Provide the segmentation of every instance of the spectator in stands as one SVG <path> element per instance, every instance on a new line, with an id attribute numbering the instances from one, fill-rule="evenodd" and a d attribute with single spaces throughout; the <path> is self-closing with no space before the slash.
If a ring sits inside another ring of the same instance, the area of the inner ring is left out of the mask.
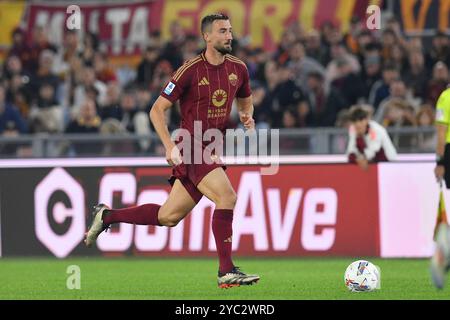
<path id="1" fill-rule="evenodd" d="M 81 105 L 78 117 L 70 122 L 66 129 L 66 133 L 98 133 L 101 122 L 101 118 L 97 114 L 95 102 L 94 99 L 86 98 L 82 105 Z"/>
<path id="2" fill-rule="evenodd" d="M 148 87 L 143 85 L 138 85 L 137 87 L 136 96 L 136 100 L 137 106 L 139 110 L 144 112 L 149 113 L 155 99 Z"/>
<path id="3" fill-rule="evenodd" d="M 100 47 L 99 39 L 97 34 L 92 32 L 87 32 L 85 35 L 83 43 L 83 49 L 81 53 L 80 54 L 81 59 L 84 64 L 94 64 L 94 54 L 99 51 Z"/>
<path id="4" fill-rule="evenodd" d="M 404 49 L 406 49 L 408 45 L 408 42 L 404 36 L 403 32 L 402 31 L 400 22 L 398 18 L 394 16 L 392 16 L 387 19 L 385 29 L 393 31 L 395 35 L 397 43 L 398 44 Z"/>
<path id="5" fill-rule="evenodd" d="M 150 86 L 151 90 L 154 95 L 159 95 L 164 85 L 168 83 L 174 70 L 172 68 L 171 64 L 166 60 L 160 60 L 157 64 L 154 72 L 152 84 Z"/>
<path id="6" fill-rule="evenodd" d="M 360 72 L 361 67 L 358 60 L 354 55 L 350 54 L 346 48 L 342 43 L 338 43 L 331 46 L 331 56 L 332 60 L 328 64 L 326 68 L 326 74 L 325 76 L 327 83 L 332 83 L 336 79 L 342 77 L 341 70 L 339 70 L 342 65 L 338 66 L 339 63 L 345 61 L 346 67 L 348 70 L 348 74 L 356 74 Z"/>
<path id="7" fill-rule="evenodd" d="M 154 30 L 149 34 L 148 45 L 159 49 L 161 49 L 163 46 L 163 41 L 161 35 L 161 31 L 159 30 Z"/>
<path id="8" fill-rule="evenodd" d="M 387 64 L 392 64 L 396 66 L 398 70 L 402 73 L 407 69 L 407 63 L 406 54 L 402 46 L 396 43 L 390 49 L 390 54 L 388 59 L 385 59 L 384 63 Z"/>
<path id="9" fill-rule="evenodd" d="M 64 122 L 63 117 L 63 109 L 58 103 L 55 98 L 53 85 L 44 82 L 40 87 L 37 102 L 32 108 L 29 117 L 31 125 L 30 126 L 31 131 L 35 133 L 58 133 L 63 131 L 63 126 Z"/>
<path id="10" fill-rule="evenodd" d="M 279 145 L 281 154 L 290 154 L 294 149 L 297 153 L 302 150 L 308 150 L 309 144 L 309 137 L 297 137 L 287 136 L 280 139 Z M 302 117 L 298 113 L 296 109 L 290 107 L 285 109 L 283 113 L 282 122 L 281 128 L 290 129 L 294 129 L 299 127 L 303 125 L 298 120 Z"/>
<path id="11" fill-rule="evenodd" d="M 292 69 L 285 65 L 283 66 L 279 66 L 278 71 L 278 82 L 272 94 L 271 108 L 271 112 L 270 116 L 271 120 L 271 127 L 278 128 L 282 126 L 283 116 L 284 110 L 287 108 L 291 108 L 297 110 L 307 103 L 307 99 L 302 89 L 294 81 Z"/>
<path id="12" fill-rule="evenodd" d="M 98 113 L 102 120 L 105 120 L 111 118 L 119 120 L 123 119 L 122 118 L 122 109 L 120 105 L 121 88 L 118 82 L 113 81 L 107 84 L 107 89 L 104 104 L 99 106 Z"/>
<path id="13" fill-rule="evenodd" d="M 422 101 L 425 99 L 426 92 L 425 91 L 429 75 L 425 69 L 425 65 L 424 56 L 422 52 L 416 50 L 409 53 L 408 66 L 403 74 L 404 74 L 403 78 L 407 86 L 411 88 L 413 96 L 420 97 Z"/>
<path id="14" fill-rule="evenodd" d="M 100 106 L 97 102 L 99 99 L 99 91 L 95 88 L 97 87 L 91 86 L 87 86 L 85 90 L 85 98 L 88 98 L 96 102 L 96 108 L 98 111 Z"/>
<path id="15" fill-rule="evenodd" d="M 7 59 L 4 68 L 4 75 L 9 84 L 6 96 L 6 100 L 11 102 L 18 107 L 21 114 L 26 117 L 29 111 L 30 97 L 30 76 L 27 72 L 23 70 L 21 61 L 18 56 L 14 55 L 10 55 Z"/>
<path id="16" fill-rule="evenodd" d="M 137 78 L 136 80 L 138 84 L 142 84 L 148 86 L 150 85 L 154 76 L 154 72 L 158 61 L 159 55 L 158 48 L 153 46 L 147 46 L 146 50 L 144 51 L 142 60 L 139 64 L 137 68 Z"/>
<path id="17" fill-rule="evenodd" d="M 448 65 L 440 61 L 434 65 L 432 72 L 432 78 L 428 81 L 426 93 L 426 97 L 425 102 L 432 105 L 432 106 L 436 106 L 437 100 L 442 92 L 446 89 L 450 81 Z"/>
<path id="18" fill-rule="evenodd" d="M 162 55 L 170 64 L 173 70 L 177 70 L 183 63 L 183 45 L 185 41 L 185 33 L 182 27 L 178 21 L 173 21 L 170 25 L 170 33 L 171 37 L 169 42 L 167 42 L 162 51 Z"/>
<path id="19" fill-rule="evenodd" d="M 36 74 L 32 78 L 30 83 L 32 94 L 32 98 L 33 100 L 37 99 L 39 94 L 40 88 L 43 83 L 49 84 L 53 87 L 54 97 L 58 102 L 63 99 L 58 93 L 60 88 L 61 80 L 58 76 L 54 74 L 53 69 L 54 56 L 54 52 L 49 50 L 43 50 L 40 55 L 38 68 Z"/>
<path id="20" fill-rule="evenodd" d="M 257 107 L 259 110 L 263 110 L 263 115 L 266 111 L 268 115 L 266 121 L 269 126 L 273 126 L 274 122 L 271 116 L 274 108 L 278 110 L 280 109 L 279 105 L 273 103 L 275 96 L 275 91 L 280 81 L 280 78 L 278 70 L 278 66 L 276 62 L 272 60 L 270 60 L 265 63 L 264 69 L 265 67 L 264 81 L 261 85 L 261 89 L 264 90 L 264 95 L 261 94 L 258 96 L 256 106 L 254 102 L 255 112 Z M 258 83 L 253 82 L 253 84 L 258 91 Z M 254 117 L 256 124 L 258 121 Z M 262 101 L 259 101 L 259 98 L 262 98 Z"/>
<path id="21" fill-rule="evenodd" d="M 269 53 L 268 53 L 264 50 L 262 48 L 258 47 L 253 50 L 252 55 L 254 66 L 255 64 L 253 78 L 251 78 L 252 82 L 254 80 L 258 81 L 262 83 L 264 82 L 265 72 L 265 65 L 269 59 Z"/>
<path id="22" fill-rule="evenodd" d="M 31 47 L 27 44 L 25 30 L 17 26 L 12 32 L 12 43 L 11 47 L 8 52 L 7 56 L 17 56 L 20 60 L 23 67 L 25 71 L 29 73 L 32 69 L 31 54 Z"/>
<path id="23" fill-rule="evenodd" d="M 290 49 L 294 44 L 296 42 L 296 38 L 295 33 L 291 30 L 284 30 L 281 36 L 280 42 L 276 51 L 274 55 L 274 60 L 279 64 L 285 64 L 289 59 L 289 53 Z"/>
<path id="24" fill-rule="evenodd" d="M 4 65 L 4 77 L 8 80 L 9 80 L 15 75 L 19 75 L 23 77 L 27 77 L 26 78 L 22 80 L 27 83 L 30 81 L 30 74 L 23 69 L 22 63 L 18 56 L 16 55 L 9 55 Z"/>
<path id="25" fill-rule="evenodd" d="M 369 98 L 368 100 L 369 104 L 373 105 L 376 110 L 381 102 L 383 100 L 389 96 L 389 92 L 391 83 L 395 80 L 400 78 L 399 72 L 396 66 L 391 64 L 388 64 L 383 68 L 382 73 L 382 79 L 374 83 L 369 94 Z"/>
<path id="26" fill-rule="evenodd" d="M 117 81 L 118 79 L 114 70 L 109 64 L 108 57 L 107 55 L 100 52 L 95 52 L 94 55 L 94 60 L 93 58 L 94 63 L 93 65 L 94 67 L 96 78 L 99 81 L 105 84 L 107 84 L 112 81 Z"/>
<path id="27" fill-rule="evenodd" d="M 43 26 L 38 26 L 33 29 L 33 37 L 32 44 L 30 50 L 30 70 L 28 70 L 33 76 L 37 72 L 39 67 L 41 63 L 40 59 L 43 51 L 49 51 L 54 54 L 57 52 L 57 47 L 49 41 L 48 36 L 49 33 L 47 27 Z"/>
<path id="28" fill-rule="evenodd" d="M 122 116 L 120 120 L 123 126 L 129 133 L 133 133 L 139 135 L 150 135 L 151 132 L 150 127 L 150 123 L 148 113 L 143 111 L 138 108 L 136 100 L 135 91 L 133 90 L 128 90 L 123 93 L 120 99 L 120 105 L 122 112 Z M 149 149 L 151 140 L 147 137 L 139 140 L 139 151 L 146 151 Z"/>
<path id="29" fill-rule="evenodd" d="M 193 34 L 188 34 L 190 35 L 187 35 L 184 41 L 182 50 L 183 60 L 184 61 L 190 60 L 194 58 L 198 55 L 199 47 L 199 40 L 197 36 Z"/>
<path id="30" fill-rule="evenodd" d="M 424 51 L 422 39 L 420 36 L 412 36 L 414 37 L 410 37 L 406 45 L 406 50 L 408 50 L 408 52 L 419 51 L 423 53 Z"/>
<path id="31" fill-rule="evenodd" d="M 357 16 L 353 16 L 350 21 L 350 25 L 348 31 L 349 32 L 344 35 L 344 40 L 345 46 L 350 49 L 348 50 L 353 54 L 358 54 L 358 37 L 361 33 L 363 30 L 361 19 Z"/>
<path id="32" fill-rule="evenodd" d="M 323 46 L 321 42 L 320 33 L 316 30 L 311 30 L 306 34 L 305 43 L 305 55 L 310 58 L 313 59 L 317 60 L 322 66 L 325 65 L 326 59 L 326 50 Z"/>
<path id="33" fill-rule="evenodd" d="M 320 29 L 322 37 L 322 41 L 324 45 L 328 48 L 329 48 L 334 44 L 341 42 L 343 40 L 343 36 L 333 22 L 329 20 L 325 21 L 324 21 L 320 27 Z"/>
<path id="34" fill-rule="evenodd" d="M 16 106 L 13 105 L 6 101 L 6 91 L 4 85 L 0 84 L 0 135 L 5 136 L 18 136 L 16 135 L 27 133 L 27 127 L 26 122 L 20 114 L 20 113 Z"/>
<path id="35" fill-rule="evenodd" d="M 268 103 L 264 103 L 266 96 L 266 90 L 262 84 L 255 80 L 252 84 L 252 94 L 254 110 L 253 117 L 255 120 L 255 125 L 257 129 L 266 129 L 270 127 L 271 120 L 270 122 L 271 107 Z"/>
<path id="36" fill-rule="evenodd" d="M 338 112 L 348 106 L 348 104 L 338 91 L 332 87 L 325 87 L 325 80 L 321 72 L 312 72 L 308 75 L 307 82 L 307 90 L 310 109 L 307 122 L 310 125 L 316 127 L 325 127 L 334 125 Z"/>
<path id="37" fill-rule="evenodd" d="M 83 66 L 82 60 L 79 56 L 74 56 L 68 61 L 69 67 L 67 72 L 61 80 L 61 85 L 62 89 L 61 90 L 63 98 L 61 104 L 65 107 L 69 108 L 74 105 L 75 97 L 75 89 L 78 84 L 82 82 Z"/>
<path id="38" fill-rule="evenodd" d="M 381 50 L 381 46 L 377 43 L 375 43 L 372 35 L 370 31 L 368 30 L 362 30 L 357 37 L 357 48 L 355 52 L 353 52 L 358 58 L 360 62 L 361 65 L 363 61 L 363 58 L 366 54 L 368 50 L 376 48 L 378 52 L 378 54 Z"/>
<path id="39" fill-rule="evenodd" d="M 88 98 L 86 98 L 80 107 L 80 109 L 77 118 L 71 121 L 68 125 L 65 131 L 66 133 L 75 134 L 80 134 L 99 133 L 99 129 L 101 125 L 101 118 L 97 114 L 95 100 Z M 82 142 L 74 142 L 72 145 L 76 155 L 80 155 L 95 154 L 101 151 L 101 145 L 97 142 L 88 142 L 84 141 Z"/>
<path id="40" fill-rule="evenodd" d="M 434 125 L 435 119 L 435 115 L 434 108 L 430 105 L 425 104 L 420 107 L 417 113 L 416 118 L 416 122 L 419 127 L 426 128 L 426 127 L 430 128 Z M 419 132 L 417 135 L 417 145 L 421 151 L 432 152 L 436 146 L 437 140 L 436 131 L 432 129 L 432 132 L 428 133 Z"/>
<path id="41" fill-rule="evenodd" d="M 449 38 L 445 32 L 441 31 L 437 31 L 432 40 L 432 44 L 430 49 L 426 55 L 426 64 L 428 68 L 432 68 L 440 61 L 444 62 L 448 66 L 450 66 L 450 42 Z"/>
<path id="42" fill-rule="evenodd" d="M 361 74 L 362 85 L 364 86 L 363 92 L 366 102 L 368 99 L 372 88 L 376 82 L 381 80 L 381 56 L 377 50 L 367 50 L 364 59 L 363 68 Z"/>
<path id="43" fill-rule="evenodd" d="M 326 53 L 325 57 L 324 66 L 328 65 L 332 58 L 331 53 L 331 47 L 335 44 L 341 43 L 344 41 L 342 33 L 339 30 L 334 24 L 335 23 L 328 21 L 330 22 L 325 22 L 324 25 L 330 25 L 324 29 L 327 30 L 323 35 L 322 39 L 326 49 Z"/>
<path id="44" fill-rule="evenodd" d="M 9 85 L 6 96 L 6 100 L 17 107 L 21 115 L 26 118 L 28 117 L 30 106 L 30 91 L 28 86 L 29 84 L 29 78 L 22 76 L 19 74 L 14 74 L 8 82 Z M 0 80 L 1 83 L 1 77 Z"/>
<path id="45" fill-rule="evenodd" d="M 299 40 L 290 47 L 289 52 L 289 59 L 287 65 L 288 68 L 292 70 L 295 81 L 297 85 L 304 89 L 306 88 L 307 84 L 307 78 L 309 73 L 314 72 L 319 73 L 325 76 L 325 71 L 324 67 L 319 64 L 316 60 L 305 56 L 305 50 L 303 45 Z"/>
<path id="46" fill-rule="evenodd" d="M 349 129 L 349 137 L 346 154 L 350 163 L 356 163 L 361 169 L 366 170 L 368 169 L 368 164 L 383 161 L 390 161 L 395 160 L 397 153 L 395 148 L 385 128 L 374 121 L 370 120 L 366 111 L 360 107 L 354 107 L 351 111 L 350 118 L 352 123 Z"/>
<path id="47" fill-rule="evenodd" d="M 382 56 L 385 61 L 390 61 L 392 60 L 393 48 L 398 42 L 398 38 L 394 31 L 391 29 L 386 28 L 382 32 L 382 36 L 381 40 L 382 48 Z"/>
<path id="48" fill-rule="evenodd" d="M 75 57 L 81 57 L 82 53 L 81 47 L 79 39 L 78 31 L 74 30 L 65 30 L 63 45 L 59 49 L 55 57 L 53 65 L 53 69 L 54 73 L 63 79 L 67 76 L 70 71 L 70 64 L 71 60 Z"/>
<path id="49" fill-rule="evenodd" d="M 384 108 L 383 116 L 380 122 L 383 126 L 388 127 L 396 127 L 415 126 L 415 112 L 413 107 L 404 100 L 400 99 L 392 99 Z"/>
<path id="50" fill-rule="evenodd" d="M 348 56 L 344 56 L 335 60 L 336 74 L 334 79 L 330 85 L 337 90 L 342 96 L 346 100 L 347 105 L 351 105 L 356 104 L 359 100 L 364 99 L 365 87 L 362 79 L 359 73 L 355 68 Z"/>
<path id="51" fill-rule="evenodd" d="M 4 85 L 0 83 L 0 136 L 7 137 L 14 137 L 27 133 L 27 127 L 25 119 L 20 115 L 20 113 L 16 107 L 10 103 L 6 101 L 6 91 Z M 25 149 L 17 142 L 8 143 L 4 142 L 5 143 L 0 144 L 0 153 L 3 157 L 6 156 L 20 156 L 20 152 Z"/>
<path id="52" fill-rule="evenodd" d="M 87 65 L 83 67 L 82 76 L 81 82 L 77 85 L 74 91 L 74 101 L 73 112 L 76 113 L 84 100 L 86 93 L 87 88 L 92 87 L 98 92 L 98 97 L 95 103 L 99 105 L 104 105 L 106 100 L 106 92 L 107 88 L 106 84 L 96 78 L 95 69 L 91 66 Z"/>
<path id="53" fill-rule="evenodd" d="M 406 113 L 407 110 L 412 110 L 413 114 L 417 106 L 415 101 L 410 92 L 406 86 L 403 80 L 397 79 L 392 81 L 390 87 L 389 96 L 381 102 L 379 107 L 376 111 L 374 118 L 375 121 L 386 126 L 390 126 L 394 124 L 401 125 L 401 126 L 414 124 L 414 119 L 408 116 L 410 112 Z M 400 116 L 393 119 L 389 118 L 388 116 L 393 110 L 397 110 L 401 111 Z"/>
<path id="54" fill-rule="evenodd" d="M 296 114 L 298 113 L 293 109 L 288 108 L 283 112 L 282 127 L 283 128 L 298 128 L 299 126 L 299 124 L 297 120 L 300 117 Z"/>

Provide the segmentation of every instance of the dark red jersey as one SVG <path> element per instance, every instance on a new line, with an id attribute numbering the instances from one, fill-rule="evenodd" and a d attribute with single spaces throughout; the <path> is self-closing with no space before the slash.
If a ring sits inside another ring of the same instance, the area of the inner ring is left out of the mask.
<path id="1" fill-rule="evenodd" d="M 219 65 L 213 65 L 208 62 L 203 53 L 188 61 L 175 72 L 170 81 L 160 94 L 172 102 L 180 100 L 181 118 L 181 128 L 185 128 L 194 136 L 194 121 L 202 121 L 202 132 L 214 127 L 224 132 L 232 106 L 233 101 L 235 97 L 244 98 L 251 96 L 248 71 L 244 63 L 236 57 L 227 54 L 223 63 Z"/>

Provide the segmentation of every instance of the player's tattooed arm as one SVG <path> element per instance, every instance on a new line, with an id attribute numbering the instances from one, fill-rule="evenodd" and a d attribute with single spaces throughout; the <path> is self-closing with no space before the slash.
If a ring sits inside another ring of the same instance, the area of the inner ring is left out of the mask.
<path id="1" fill-rule="evenodd" d="M 153 105 L 150 111 L 150 119 L 152 123 L 166 150 L 166 158 L 167 162 L 171 165 L 177 165 L 181 163 L 181 158 L 180 153 L 174 142 L 171 139 L 167 124 L 165 112 L 167 110 L 172 106 L 172 102 L 160 95 Z"/>
<path id="2" fill-rule="evenodd" d="M 250 95 L 249 97 L 243 98 L 236 98 L 237 105 L 240 118 L 240 120 L 243 124 L 246 129 L 254 129 L 255 125 L 255 122 L 253 118 L 253 113 L 254 109 L 252 100 L 252 96 Z"/>

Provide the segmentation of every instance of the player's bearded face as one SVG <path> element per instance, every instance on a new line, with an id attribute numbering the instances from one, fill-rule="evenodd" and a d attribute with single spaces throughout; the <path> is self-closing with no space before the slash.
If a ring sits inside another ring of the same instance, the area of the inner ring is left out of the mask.
<path id="1" fill-rule="evenodd" d="M 232 52 L 231 41 L 231 40 L 228 41 L 223 44 L 220 44 L 220 43 L 214 46 L 215 49 L 223 55 L 228 54 Z"/>
<path id="2" fill-rule="evenodd" d="M 232 35 L 231 26 L 230 21 L 226 20 L 218 20 L 214 22 L 213 31 L 213 37 L 214 39 L 213 43 L 213 47 L 219 52 L 224 55 L 232 52 L 232 47 L 231 43 L 233 38 Z"/>

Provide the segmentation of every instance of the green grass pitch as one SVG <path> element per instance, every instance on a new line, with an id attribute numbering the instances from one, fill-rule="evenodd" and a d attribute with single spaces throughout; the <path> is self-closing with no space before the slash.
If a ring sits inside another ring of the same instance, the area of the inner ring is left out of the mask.
<path id="1" fill-rule="evenodd" d="M 350 293 L 344 285 L 343 274 L 348 264 L 357 259 L 329 258 L 300 258 L 296 259 L 278 258 L 236 258 L 234 262 L 246 272 L 259 274 L 262 278 L 257 285 L 227 289 L 219 289 L 216 284 L 217 264 L 216 259 L 193 258 L 186 259 L 172 258 L 73 258 L 61 260 L 25 258 L 21 259 L 1 258 L 0 263 L 0 299 L 157 299 L 161 300 L 188 299 L 212 299 L 216 300 L 263 299 L 273 300 L 286 299 L 304 300 L 323 299 L 450 299 L 450 279 L 444 290 L 438 291 L 432 286 L 428 270 L 429 259 L 368 259 L 381 268 L 381 290 L 368 293 Z M 69 265 L 78 265 L 81 270 L 81 290 L 68 290 L 66 284 L 68 276 L 66 272 Z"/>

